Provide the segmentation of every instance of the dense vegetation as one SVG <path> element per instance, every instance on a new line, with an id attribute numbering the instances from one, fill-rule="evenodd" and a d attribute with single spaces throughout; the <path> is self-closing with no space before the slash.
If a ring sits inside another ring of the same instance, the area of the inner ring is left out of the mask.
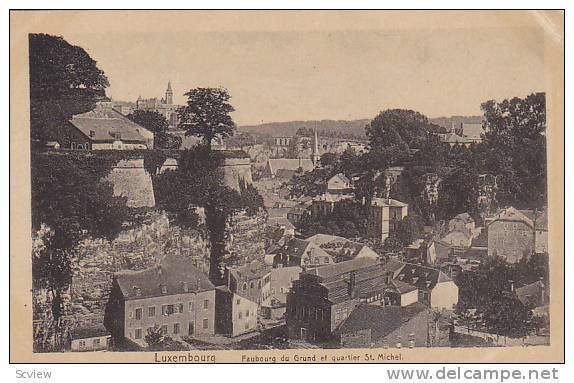
<path id="1" fill-rule="evenodd" d="M 44 34 L 29 34 L 30 97 L 30 116 L 32 145 L 40 144 L 54 139 L 56 130 L 62 128 L 73 115 L 83 113 L 94 109 L 96 101 L 104 96 L 105 88 L 109 85 L 108 80 L 103 71 L 98 68 L 95 61 L 91 58 L 83 48 L 69 44 L 61 37 Z"/>

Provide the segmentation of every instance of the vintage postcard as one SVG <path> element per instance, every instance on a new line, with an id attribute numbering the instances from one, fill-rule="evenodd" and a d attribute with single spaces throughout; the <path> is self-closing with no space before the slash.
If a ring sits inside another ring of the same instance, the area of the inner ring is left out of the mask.
<path id="1" fill-rule="evenodd" d="M 273 363 L 562 362 L 564 352 L 564 11 L 59 11 L 11 11 L 10 16 L 10 154 L 11 158 L 10 341 L 11 362 Z"/>

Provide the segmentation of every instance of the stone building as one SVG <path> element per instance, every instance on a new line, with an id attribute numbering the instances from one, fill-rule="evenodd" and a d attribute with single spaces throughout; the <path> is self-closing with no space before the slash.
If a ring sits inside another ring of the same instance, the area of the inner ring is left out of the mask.
<path id="1" fill-rule="evenodd" d="M 168 82 L 167 89 L 166 89 L 164 98 L 158 99 L 157 98 L 143 99 L 139 96 L 136 102 L 135 108 L 138 110 L 144 110 L 153 111 L 158 113 L 165 117 L 170 127 L 173 128 L 177 127 L 179 120 L 177 113 L 177 109 L 181 106 L 173 104 L 173 92 L 171 86 L 171 82 Z"/>
<path id="2" fill-rule="evenodd" d="M 148 331 L 158 327 L 163 334 L 177 340 L 185 336 L 204 335 L 213 335 L 215 331 L 215 288 L 206 275 L 193 266 L 188 257 L 166 255 L 156 266 L 140 271 L 126 271 L 115 273 L 105 316 L 105 325 L 116 341 L 127 339 L 141 346 L 146 346 L 145 336 Z"/>
<path id="3" fill-rule="evenodd" d="M 383 241 L 391 235 L 396 229 L 397 224 L 402 221 L 402 219 L 408 215 L 408 205 L 400 201 L 388 198 L 374 198 L 369 209 L 368 226 L 369 235 L 373 238 L 377 238 Z"/>

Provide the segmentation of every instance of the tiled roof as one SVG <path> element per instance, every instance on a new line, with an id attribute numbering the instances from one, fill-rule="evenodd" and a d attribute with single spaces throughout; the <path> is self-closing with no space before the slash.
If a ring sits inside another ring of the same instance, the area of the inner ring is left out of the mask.
<path id="1" fill-rule="evenodd" d="M 369 258 L 356 258 L 358 259 L 351 260 L 317 268 L 310 272 L 316 275 L 322 279 L 322 280 L 326 280 L 349 272 L 368 267 L 381 264 L 380 261 Z"/>
<path id="2" fill-rule="evenodd" d="M 378 340 L 387 336 L 402 326 L 428 308 L 422 304 L 417 302 L 407 306 L 377 306 L 362 304 L 357 306 L 351 313 L 348 318 L 343 321 L 335 331 L 336 334 L 352 333 L 358 331 L 367 329 L 371 329 L 371 340 Z"/>
<path id="3" fill-rule="evenodd" d="M 229 269 L 230 273 L 238 280 L 249 280 L 263 277 L 271 271 L 271 268 L 263 263 L 256 260 L 241 266 L 233 267 Z"/>
<path id="4" fill-rule="evenodd" d="M 100 107 L 96 107 L 94 110 L 81 114 L 73 116 L 70 123 L 88 137 L 91 141 L 100 142 L 113 142 L 117 134 L 121 135 L 121 140 L 125 141 L 147 143 L 148 140 L 139 132 L 147 132 L 148 136 L 151 133 L 141 126 L 135 123 L 112 108 Z"/>
<path id="5" fill-rule="evenodd" d="M 214 289 L 213 285 L 205 274 L 192 265 L 190 258 L 182 256 L 170 255 L 166 255 L 158 265 L 141 271 L 123 271 L 115 274 L 115 278 L 125 299 L 140 299 L 148 297 L 156 297 L 164 295 L 170 295 L 181 294 L 191 292 L 199 292 Z M 162 292 L 162 286 L 166 287 L 165 293 Z"/>
<path id="6" fill-rule="evenodd" d="M 523 222 L 532 227 L 534 227 L 533 216 L 532 218 L 528 216 L 528 211 L 521 211 L 513 207 L 509 207 L 498 212 L 494 217 L 487 218 L 488 226 L 494 222 L 499 220 L 504 221 L 514 221 Z"/>
<path id="7" fill-rule="evenodd" d="M 452 281 L 452 279 L 439 270 L 425 266 L 408 263 L 405 263 L 405 265 L 400 272 L 397 277 L 399 281 L 415 286 L 422 290 L 429 290 L 434 288 L 439 283 L 450 281 Z"/>
<path id="8" fill-rule="evenodd" d="M 347 177 L 342 173 L 338 173 L 329 179 L 328 182 L 329 182 L 335 178 L 339 178 L 341 180 L 345 183 L 350 183 L 350 181 L 348 177 Z"/>

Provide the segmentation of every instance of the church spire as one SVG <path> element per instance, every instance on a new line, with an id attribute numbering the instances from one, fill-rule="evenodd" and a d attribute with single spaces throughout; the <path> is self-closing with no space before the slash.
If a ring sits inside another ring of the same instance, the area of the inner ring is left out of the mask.
<path id="1" fill-rule="evenodd" d="M 168 81 L 167 89 L 165 95 L 165 103 L 169 105 L 173 104 L 173 92 L 171 87 L 171 83 L 172 82 Z"/>
<path id="2" fill-rule="evenodd" d="M 313 143 L 312 160 L 314 165 L 317 166 L 318 166 L 320 158 L 319 149 L 318 137 L 316 129 L 314 129 L 314 138 Z"/>

